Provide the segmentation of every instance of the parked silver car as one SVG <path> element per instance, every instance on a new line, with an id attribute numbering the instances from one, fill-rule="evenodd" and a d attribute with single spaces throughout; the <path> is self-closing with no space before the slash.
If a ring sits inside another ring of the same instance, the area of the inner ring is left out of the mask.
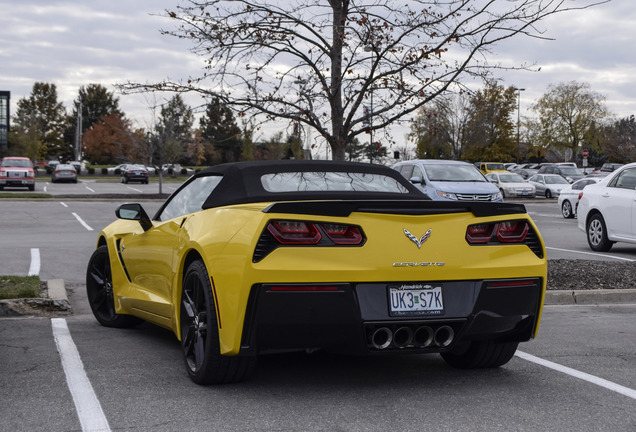
<path id="1" fill-rule="evenodd" d="M 499 188 L 504 198 L 513 197 L 534 197 L 536 189 L 535 186 L 529 183 L 517 173 L 493 172 L 486 175 L 487 178 Z"/>
<path id="2" fill-rule="evenodd" d="M 73 165 L 67 164 L 59 164 L 55 166 L 52 172 L 51 181 L 52 183 L 63 182 L 63 181 L 67 182 L 78 183 L 78 178 L 77 172 Z"/>
<path id="3" fill-rule="evenodd" d="M 558 198 L 562 190 L 569 185 L 568 181 L 560 175 L 556 174 L 536 174 L 529 178 L 528 182 L 535 186 L 536 190 L 536 196 L 544 196 L 547 198 Z"/>

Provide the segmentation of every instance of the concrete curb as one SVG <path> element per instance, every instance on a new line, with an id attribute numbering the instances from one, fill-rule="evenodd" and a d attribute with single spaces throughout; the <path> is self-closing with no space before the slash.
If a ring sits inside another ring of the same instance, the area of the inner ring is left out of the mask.
<path id="1" fill-rule="evenodd" d="M 603 289 L 599 290 L 547 290 L 544 302 L 545 305 L 567 305 L 576 304 L 581 305 L 604 304 L 636 303 L 636 289 Z"/>
<path id="2" fill-rule="evenodd" d="M 72 313 L 72 309 L 67 294 L 63 279 L 53 279 L 45 282 L 47 286 L 47 298 L 28 298 L 20 299 L 0 300 L 0 317 L 39 316 L 51 316 L 68 315 Z"/>

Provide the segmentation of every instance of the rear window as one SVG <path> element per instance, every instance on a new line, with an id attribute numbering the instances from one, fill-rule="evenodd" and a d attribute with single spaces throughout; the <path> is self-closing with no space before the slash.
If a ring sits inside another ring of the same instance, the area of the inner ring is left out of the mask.
<path id="1" fill-rule="evenodd" d="M 32 166 L 30 160 L 24 159 L 4 159 L 2 162 L 1 166 L 4 167 L 20 167 L 31 168 Z"/>
<path id="2" fill-rule="evenodd" d="M 349 172 L 284 172 L 282 173 L 269 173 L 261 176 L 261 182 L 265 191 L 273 193 L 314 191 L 335 192 L 377 192 L 400 193 L 409 193 L 407 189 L 394 178 L 378 174 Z"/>

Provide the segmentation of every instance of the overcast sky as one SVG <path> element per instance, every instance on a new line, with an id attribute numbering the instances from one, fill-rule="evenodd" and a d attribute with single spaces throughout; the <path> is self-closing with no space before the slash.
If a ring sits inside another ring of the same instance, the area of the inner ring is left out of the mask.
<path id="1" fill-rule="evenodd" d="M 160 28 L 171 28 L 171 21 L 156 15 L 175 6 L 179 0 L 97 0 L 75 1 L 41 0 L 0 0 L 0 90 L 11 91 L 11 109 L 14 114 L 17 101 L 29 96 L 35 82 L 56 83 L 59 98 L 69 112 L 80 87 L 95 82 L 114 90 L 113 84 L 127 82 L 155 82 L 167 77 L 175 79 L 183 78 L 201 69 L 201 60 L 189 52 L 188 42 L 160 35 Z M 619 118 L 636 114 L 636 8 L 633 0 L 614 0 L 594 8 L 561 14 L 543 23 L 549 41 L 524 38 L 515 38 L 495 48 L 494 61 L 500 60 L 510 64 L 535 63 L 541 72 L 501 72 L 504 84 L 527 89 L 521 94 L 521 116 L 526 115 L 528 107 L 544 94 L 549 85 L 576 80 L 589 83 L 592 89 L 605 97 L 608 108 Z M 165 95 L 119 95 L 121 109 L 140 127 L 148 127 L 151 106 L 170 96 Z M 192 106 L 199 104 L 201 99 L 185 99 Z M 565 4 L 577 4 L 571 0 L 565 0 Z"/>

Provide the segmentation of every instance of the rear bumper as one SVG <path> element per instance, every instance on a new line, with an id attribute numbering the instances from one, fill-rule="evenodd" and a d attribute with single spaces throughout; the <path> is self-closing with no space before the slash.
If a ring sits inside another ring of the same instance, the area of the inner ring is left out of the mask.
<path id="1" fill-rule="evenodd" d="M 503 341 L 527 341 L 533 337 L 539 321 L 544 282 L 539 278 L 527 278 L 485 281 L 463 281 L 441 282 L 445 310 L 440 314 L 399 316 L 390 316 L 387 283 L 331 284 L 335 291 L 293 291 L 294 284 L 287 291 L 273 291 L 271 283 L 254 285 L 251 292 L 242 336 L 241 353 L 250 355 L 269 350 L 320 348 L 356 353 L 415 352 L 440 352 L 448 350 L 462 341 L 483 339 Z"/>

